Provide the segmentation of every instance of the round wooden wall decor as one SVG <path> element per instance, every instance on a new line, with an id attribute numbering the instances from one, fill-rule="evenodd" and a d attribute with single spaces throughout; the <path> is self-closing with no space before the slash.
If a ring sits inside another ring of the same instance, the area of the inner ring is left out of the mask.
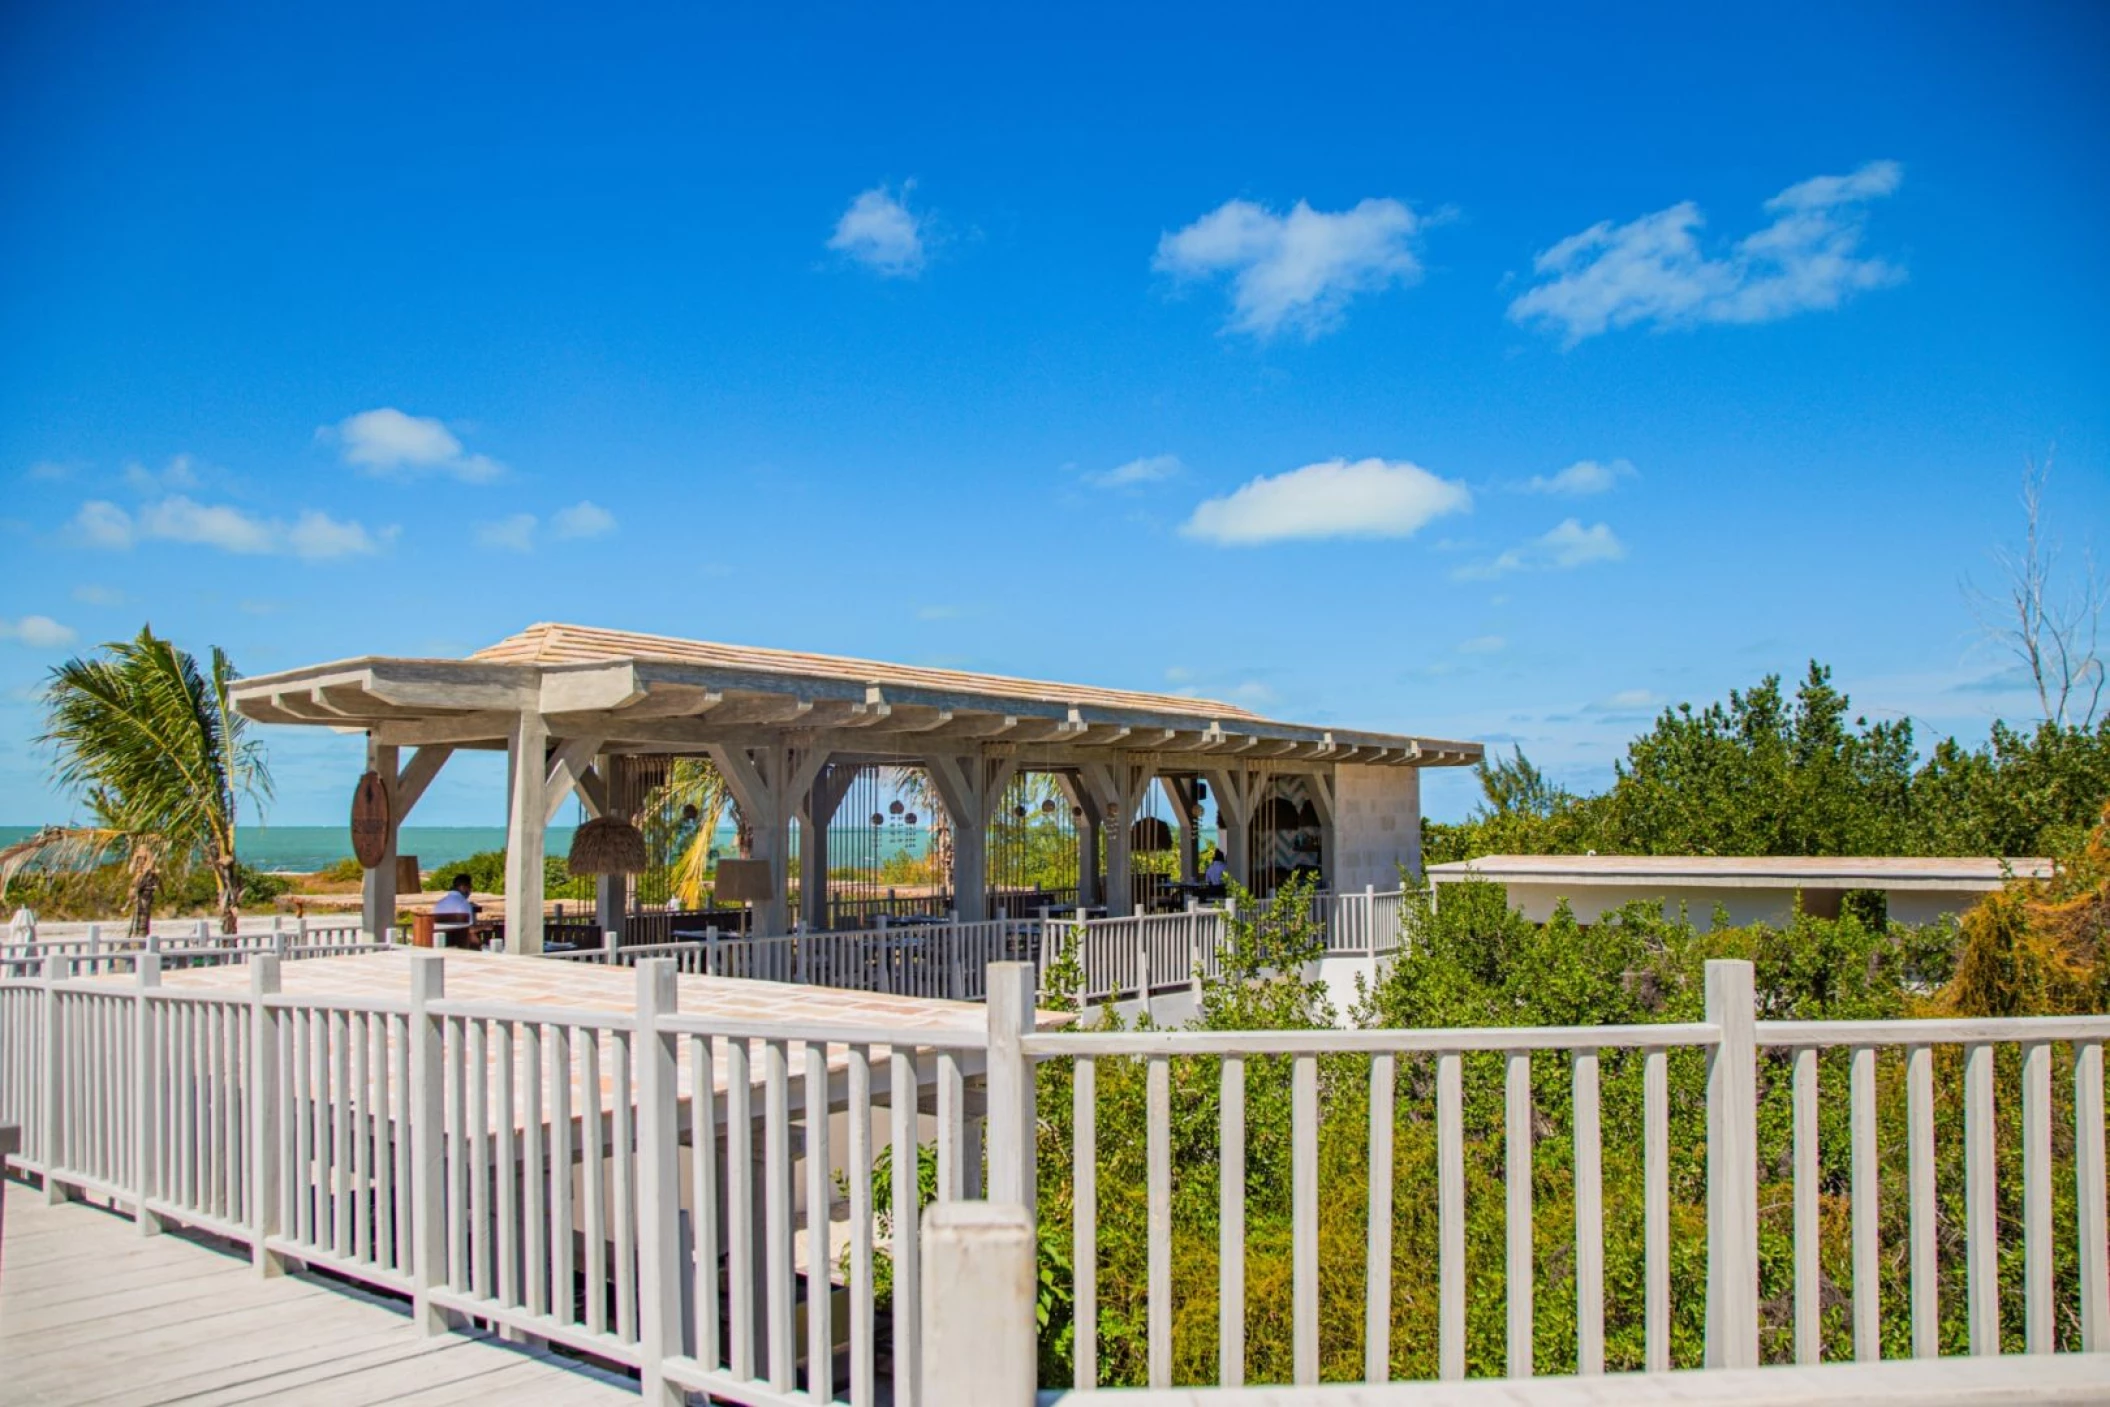
<path id="1" fill-rule="evenodd" d="M 354 854 L 364 868 L 373 869 L 382 863 L 387 853 L 390 824 L 390 803 L 388 791 L 377 772 L 367 771 L 356 784 L 351 816 L 350 833 Z"/>

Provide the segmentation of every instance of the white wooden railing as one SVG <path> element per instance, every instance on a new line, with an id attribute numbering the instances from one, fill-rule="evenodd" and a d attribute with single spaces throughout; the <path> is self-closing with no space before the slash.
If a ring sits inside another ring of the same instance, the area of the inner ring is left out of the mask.
<path id="1" fill-rule="evenodd" d="M 826 986 L 921 997 L 982 1000 L 982 973 L 991 961 L 1033 961 L 1043 974 L 1042 997 L 1060 995 L 1090 1006 L 1197 988 L 1203 980 L 1218 976 L 1231 917 L 1229 908 L 1194 907 L 1181 912 L 1088 919 L 1041 917 L 967 922 L 897 924 L 839 931 L 746 936 L 709 931 L 694 941 L 621 946 L 619 934 L 609 934 L 602 948 L 547 955 L 576 961 L 634 963 L 638 955 L 674 957 L 685 972 Z M 1407 942 L 1404 892 L 1368 890 L 1313 898 L 1313 919 L 1323 926 L 1327 956 L 1388 957 Z M 1067 954 L 1074 959 L 1074 972 L 1058 995 L 1050 985 L 1050 970 Z"/>
<path id="2" fill-rule="evenodd" d="M 634 1011 L 580 1011 L 449 999 L 441 954 L 415 955 L 409 990 L 396 999 L 282 993 L 276 955 L 253 957 L 248 992 L 163 986 L 156 952 L 129 977 L 73 978 L 55 958 L 42 978 L 0 978 L 0 1120 L 25 1130 L 16 1167 L 43 1177 L 49 1196 L 88 1191 L 132 1210 L 144 1231 L 181 1222 L 246 1243 L 263 1274 L 301 1261 L 407 1296 L 429 1332 L 477 1322 L 517 1338 L 557 1343 L 639 1372 L 656 1403 L 687 1389 L 739 1402 L 914 1400 L 919 1345 L 915 1179 L 896 1178 L 892 1208 L 874 1206 L 875 1140 L 901 1169 L 917 1167 L 927 1097 L 942 1203 L 976 1196 L 1034 1207 L 1041 1092 L 1068 1082 L 1076 1390 L 1099 1380 L 1099 1070 L 1109 1062 L 1144 1062 L 1147 1382 L 1171 1387 L 1174 1186 L 1172 1062 L 1213 1059 L 1220 1102 L 1217 1336 L 1223 1386 L 1237 1383 L 1247 1361 L 1246 1154 L 1261 1137 L 1290 1148 L 1290 1381 L 1316 1383 L 1322 1362 L 1319 1239 L 1321 1187 L 1321 1060 L 1368 1060 L 1364 1375 L 1382 1383 L 1392 1367 L 1394 1199 L 1419 1193 L 1392 1173 L 1403 1064 L 1431 1064 L 1438 1278 L 1433 1339 L 1440 1378 L 1466 1372 L 1467 1065 L 1500 1060 L 1506 1372 L 1534 1370 L 1534 1062 L 1564 1056 L 1571 1094 L 1575 1369 L 1606 1370 L 1600 1062 L 1639 1063 L 1642 1076 L 1644 1369 L 1671 1365 L 1671 1062 L 1705 1063 L 1705 1366 L 1748 1368 L 1760 1361 L 1758 1092 L 1761 1066 L 1786 1072 L 1793 1122 L 1795 1359 L 1816 1360 L 1816 1053 L 1850 1049 L 1854 1357 L 1875 1358 L 1884 1321 L 1876 1290 L 1883 1255 L 1908 1257 L 1913 1351 L 1935 1352 L 1935 1146 L 1962 1149 L 1964 1284 L 1973 1356 L 1999 1352 L 1999 1258 L 2019 1252 L 2025 1349 L 2051 1352 L 2057 1315 L 2090 1353 L 2110 1350 L 2102 1052 L 2110 1017 L 1827 1023 L 1757 1022 L 1748 963 L 1709 963 L 1703 1021 L 1652 1026 L 1263 1032 L 1035 1030 L 1032 963 L 991 965 L 983 1030 L 961 1034 L 682 1015 L 673 958 L 639 958 Z M 2074 1210 L 2070 1232 L 2054 1226 L 2052 1065 L 2070 1065 Z M 2018 1049 L 2020 1190 L 1997 1185 L 1997 1051 Z M 1884 1248 L 1877 1231 L 1876 1176 L 1885 1157 L 1909 1159 L 1912 1217 L 1907 1246 Z M 1902 1050 L 1910 1111 L 1902 1150 L 1879 1140 L 1875 1124 L 1876 1059 Z M 1288 1062 L 1286 1131 L 1249 1126 L 1248 1063 Z M 1962 1048 L 1962 1127 L 1935 1128 L 1934 1051 Z M 2053 1302 L 2059 1240 L 2074 1248 L 2078 1303 Z M 881 1306 L 875 1265 L 892 1255 L 893 1299 Z M 987 1119 L 985 1150 L 968 1108 L 976 1077 Z M 2020 1206 L 2020 1237 L 2000 1228 L 2001 1205 Z M 847 1215 L 831 1223 L 839 1169 Z M 1013 1310 L 1031 1324 L 1031 1284 Z"/>
<path id="3" fill-rule="evenodd" d="M 677 1402 L 682 1388 L 741 1403 L 828 1400 L 912 1402 L 918 1365 L 917 1176 L 895 1179 L 891 1206 L 874 1205 L 875 1117 L 883 1119 L 891 1165 L 913 1170 L 933 1144 L 940 1203 L 972 1195 L 983 1167 L 966 1091 L 982 1065 L 985 1034 L 706 1019 L 679 1012 L 672 960 L 641 960 L 631 1013 L 449 1000 L 442 954 L 413 954 L 410 989 L 397 999 L 284 994 L 276 955 L 256 955 L 247 993 L 163 986 L 158 952 L 144 954 L 131 978 L 73 978 L 55 957 L 42 978 L 0 978 L 0 1124 L 20 1123 L 26 1136 L 12 1167 L 42 1177 L 49 1198 L 92 1193 L 134 1213 L 144 1234 L 175 1222 L 245 1243 L 262 1275 L 305 1263 L 411 1298 L 417 1321 L 433 1334 L 476 1322 L 518 1339 L 554 1343 L 639 1372 L 653 1401 Z M 1031 1018 L 1029 995 L 990 1003 L 989 1022 L 1009 1031 Z M 882 1322 L 874 1262 L 890 1254 L 894 1294 Z M 847 1226 L 831 1228 L 837 1168 L 847 1191 Z M 849 1299 L 846 1335 L 827 1311 L 841 1294 Z"/>
<path id="4" fill-rule="evenodd" d="M 1882 1148 L 1875 1125 L 1875 1051 L 1888 1046 L 1907 1051 L 1910 1098 L 1912 1344 L 1921 1356 L 1937 1351 L 1933 1049 L 1964 1048 L 1964 1151 L 1966 1271 L 1971 1353 L 1998 1353 L 2000 1233 L 1995 1155 L 1995 1049 L 2021 1048 L 2023 1312 L 2030 1352 L 2053 1349 L 2051 1061 L 2062 1046 L 2071 1060 L 2079 1304 L 2067 1306 L 2088 1352 L 2110 1349 L 2110 1237 L 2106 1236 L 2102 1047 L 2110 1017 L 1827 1023 L 1756 1022 L 1749 963 L 1708 963 L 1705 1019 L 1697 1024 L 1607 1027 L 1245 1032 L 1089 1030 L 1023 1034 L 1017 1061 L 1069 1061 L 1076 1389 L 1098 1385 L 1098 1064 L 1113 1058 L 1146 1061 L 1147 1377 L 1154 1389 L 1173 1385 L 1171 1061 L 1204 1056 L 1219 1062 L 1218 1225 L 1218 1365 L 1224 1386 L 1241 1382 L 1246 1358 L 1246 1065 L 1256 1059 L 1291 1062 L 1291 1381 L 1316 1384 L 1320 1368 L 1319 1060 L 1349 1052 L 1367 1057 L 1370 1082 L 1363 1353 L 1366 1380 L 1386 1382 L 1392 1360 L 1393 1140 L 1401 1059 L 1433 1061 L 1438 1257 L 1437 1365 L 1441 1378 L 1463 1377 L 1466 1363 L 1465 1057 L 1481 1052 L 1502 1058 L 1506 1367 L 1511 1378 L 1533 1373 L 1533 1061 L 1565 1051 L 1571 1071 L 1576 1371 L 1588 1375 L 1606 1370 L 1600 1056 L 1635 1051 L 1643 1065 L 1645 1369 L 1660 1372 L 1671 1366 L 1669 1055 L 1683 1049 L 1705 1054 L 1707 1204 L 1706 1367 L 1755 1367 L 1760 1359 L 1757 1077 L 1762 1049 L 1793 1051 L 1796 1360 L 1818 1361 L 1816 1049 L 1851 1047 L 1855 1358 L 1878 1357 L 1881 1320 L 1876 1190 Z M 1024 1093 L 1015 1112 L 1001 1109 L 992 1046 L 991 1150 L 1038 1123 L 1031 1080 L 1006 1082 Z"/>

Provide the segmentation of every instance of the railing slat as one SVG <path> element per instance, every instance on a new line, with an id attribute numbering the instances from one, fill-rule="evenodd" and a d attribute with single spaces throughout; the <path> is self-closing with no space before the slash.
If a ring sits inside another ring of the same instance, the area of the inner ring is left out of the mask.
<path id="1" fill-rule="evenodd" d="M 1318 1103 L 1317 1058 L 1308 1054 L 1292 1057 L 1292 1183 L 1293 1379 L 1299 1386 L 1318 1383 L 1320 1354 L 1319 1319 L 1318 1176 Z"/>
<path id="2" fill-rule="evenodd" d="M 793 1388 L 796 1349 L 792 1265 L 791 1166 L 788 1097 L 788 1054 L 785 1041 L 762 1042 L 764 1069 L 764 1183 L 766 1292 L 767 1296 L 767 1376 L 771 1389 L 787 1393 Z"/>
<path id="3" fill-rule="evenodd" d="M 1967 1291 L 1967 1315 L 1971 1355 L 1989 1355 L 2001 1352 L 1998 1304 L 1998 1227 L 1994 1111 L 1994 1048 L 1984 1043 L 1966 1048 L 1964 1109 Z"/>
<path id="4" fill-rule="evenodd" d="M 1529 1051 L 1514 1051 L 1507 1054 L 1505 1066 L 1505 1131 L 1504 1154 L 1506 1205 L 1505 1230 L 1506 1254 L 1506 1368 L 1509 1378 L 1531 1377 L 1534 1365 L 1533 1337 L 1532 1112 Z"/>
<path id="5" fill-rule="evenodd" d="M 751 1045 L 747 1040 L 729 1040 L 726 1047 L 726 1203 L 725 1230 L 728 1289 L 729 1368 L 734 1379 L 748 1380 L 754 1378 L 759 1325 L 754 1300 L 755 1278 L 755 1209 Z"/>
<path id="6" fill-rule="evenodd" d="M 912 1407 L 920 1398 L 920 1278 L 918 1116 L 918 1078 L 913 1047 L 901 1043 L 889 1048 L 892 1215 L 890 1251 L 893 1263 L 894 1374 L 893 1400 L 897 1407 Z"/>
<path id="7" fill-rule="evenodd" d="M 1932 1358 L 1940 1355 L 1938 1225 L 1933 1068 L 1934 1062 L 1931 1046 L 1910 1046 L 1907 1057 L 1908 1111 L 1909 1254 L 1913 1355 L 1918 1358 Z M 1798 1060 L 1806 1053 L 1814 1060 L 1814 1052 L 1798 1052 Z"/>
<path id="8" fill-rule="evenodd" d="M 1220 1065 L 1219 1310 L 1219 1381 L 1226 1386 L 1240 1386 L 1245 1380 L 1245 1224 L 1246 1190 L 1245 1067 L 1243 1057 L 1225 1056 Z"/>
<path id="9" fill-rule="evenodd" d="M 546 1190 L 548 1173 L 543 1116 L 545 1071 L 541 1024 L 529 1021 L 521 1027 L 523 1138 L 522 1154 L 523 1170 L 524 1233 L 525 1307 L 535 1316 L 549 1313 L 547 1266 L 550 1239 Z"/>
<path id="10" fill-rule="evenodd" d="M 1794 1310 L 1795 1361 L 1801 1365 L 1821 1362 L 1821 1277 L 1818 1208 L 1819 1149 L 1818 1144 L 1818 1052 L 1814 1047 L 1794 1051 L 1792 1086 Z"/>
<path id="11" fill-rule="evenodd" d="M 591 1028 L 579 1031 L 580 1145 L 583 1159 L 584 1243 L 584 1322 L 590 1333 L 605 1333 L 608 1328 L 608 1202 L 607 1171 L 608 1143 L 605 1130 L 600 1047 L 601 1033 Z"/>
<path id="12" fill-rule="evenodd" d="M 1170 1087 L 1168 1060 L 1160 1056 L 1149 1060 L 1146 1079 L 1147 1211 L 1147 1349 L 1149 1386 L 1162 1389 L 1171 1386 L 1172 1331 Z"/>
<path id="13" fill-rule="evenodd" d="M 832 1187 L 830 1180 L 829 1136 L 830 1108 L 827 1046 L 811 1040 L 805 1044 L 803 1085 L 806 1180 L 806 1276 L 808 1393 L 817 1401 L 826 1402 L 834 1398 L 830 1244 Z M 846 1174 L 854 1178 L 857 1169 L 846 1166 Z"/>
<path id="14" fill-rule="evenodd" d="M 2033 1042 L 2023 1047 L 2022 1100 L 2025 1352 L 2036 1354 L 2051 1353 L 2054 1347 L 2051 1107 L 2051 1047 L 2047 1042 Z"/>
<path id="15" fill-rule="evenodd" d="M 1463 1379 L 1466 1365 L 1466 1276 L 1462 1100 L 1462 1055 L 1445 1051 L 1437 1056 L 1437 1104 L 1439 1183 L 1439 1377 L 1445 1380 Z"/>
<path id="16" fill-rule="evenodd" d="M 1393 1147 L 1396 1056 L 1383 1053 L 1372 1058 L 1370 1077 L 1370 1105 L 1365 1326 L 1365 1380 L 1374 1384 L 1390 1379 L 1391 1279 L 1394 1163 Z"/>
<path id="17" fill-rule="evenodd" d="M 847 1143 L 845 1173 L 849 1201 L 850 1399 L 853 1407 L 872 1407 L 876 1400 L 873 1253 L 874 1217 L 872 1175 L 872 1106 L 869 1047 L 854 1044 L 847 1050 Z"/>
<path id="18" fill-rule="evenodd" d="M 719 1127 L 712 1038 L 696 1034 L 687 1039 L 691 1081 L 691 1197 L 694 1258 L 692 1269 L 692 1354 L 708 1370 L 717 1370 L 723 1362 L 720 1335 L 720 1200 L 718 1191 Z"/>
<path id="19" fill-rule="evenodd" d="M 1096 1062 L 1089 1057 L 1079 1057 L 1074 1061 L 1072 1099 L 1073 1148 L 1072 1153 L 1073 1224 L 1072 1248 L 1074 1336 L 1073 1363 L 1075 1388 L 1083 1392 L 1097 1387 L 1097 1195 Z"/>
<path id="20" fill-rule="evenodd" d="M 1853 1276 L 1852 1314 L 1855 1361 L 1877 1361 L 1880 1357 L 1881 1269 L 1878 1215 L 1879 1177 L 1876 1117 L 1876 1049 L 1870 1046 L 1857 1046 L 1851 1051 L 1850 1086 L 1851 1233 Z"/>
<path id="21" fill-rule="evenodd" d="M 1645 1295 L 1645 1370 L 1652 1373 L 1668 1372 L 1670 1365 L 1670 1305 L 1669 1156 L 1667 1054 L 1661 1047 L 1646 1050 L 1644 1068 Z"/>
<path id="22" fill-rule="evenodd" d="M 1573 1055 L 1573 1143 L 1578 1339 L 1577 1372 L 1588 1375 L 1604 1372 L 1603 1228 L 1598 1051 L 1583 1049 Z"/>
<path id="23" fill-rule="evenodd" d="M 2075 1165 L 2080 1298 L 2081 1346 L 2085 1353 L 2110 1352 L 2110 1217 L 2106 1217 L 2105 1096 L 2103 1046 L 2099 1040 L 2074 1045 Z"/>

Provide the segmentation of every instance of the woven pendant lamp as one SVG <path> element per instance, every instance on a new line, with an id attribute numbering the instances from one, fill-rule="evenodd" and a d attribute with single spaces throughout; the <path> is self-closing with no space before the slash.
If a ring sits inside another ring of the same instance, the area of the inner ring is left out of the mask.
<path id="1" fill-rule="evenodd" d="M 591 818 L 576 830 L 568 857 L 567 870 L 573 876 L 589 876 L 642 873 L 650 866 L 645 839 L 636 826 L 613 816 Z"/>
<path id="2" fill-rule="evenodd" d="M 1143 816 L 1134 823 L 1131 830 L 1131 849 L 1137 853 L 1157 853 L 1171 850 L 1175 844 L 1172 830 L 1164 820 L 1155 816 Z"/>

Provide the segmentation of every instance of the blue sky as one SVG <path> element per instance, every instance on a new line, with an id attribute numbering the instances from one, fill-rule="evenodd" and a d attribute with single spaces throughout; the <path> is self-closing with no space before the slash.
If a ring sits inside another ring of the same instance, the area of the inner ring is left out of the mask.
<path id="1" fill-rule="evenodd" d="M 34 691 L 53 662 L 142 622 L 256 672 L 362 652 L 460 654 L 544 618 L 1225 697 L 1295 720 L 1518 742 L 1571 784 L 1593 788 L 1653 711 L 1825 659 L 1865 710 L 1968 736 L 2030 707 L 1979 635 L 1961 586 L 2018 527 L 2023 458 L 2057 445 L 2050 504 L 2070 560 L 2110 515 L 2110 292 L 2099 261 L 2110 195 L 2110 12 L 2096 5 L 1771 6 L 1761 18 L 1669 5 L 1606 15 L 1517 6 L 1059 11 L 635 8 L 620 18 L 509 8 L 10 6 L 0 37 L 0 823 L 62 818 L 36 749 Z M 338 821 L 357 745 L 285 729 L 271 734 L 285 824 Z M 427 824 L 497 822 L 501 767 L 454 768 L 418 815 Z M 1430 811 L 1462 815 L 1473 786 L 1456 774 L 1431 782 Z"/>

